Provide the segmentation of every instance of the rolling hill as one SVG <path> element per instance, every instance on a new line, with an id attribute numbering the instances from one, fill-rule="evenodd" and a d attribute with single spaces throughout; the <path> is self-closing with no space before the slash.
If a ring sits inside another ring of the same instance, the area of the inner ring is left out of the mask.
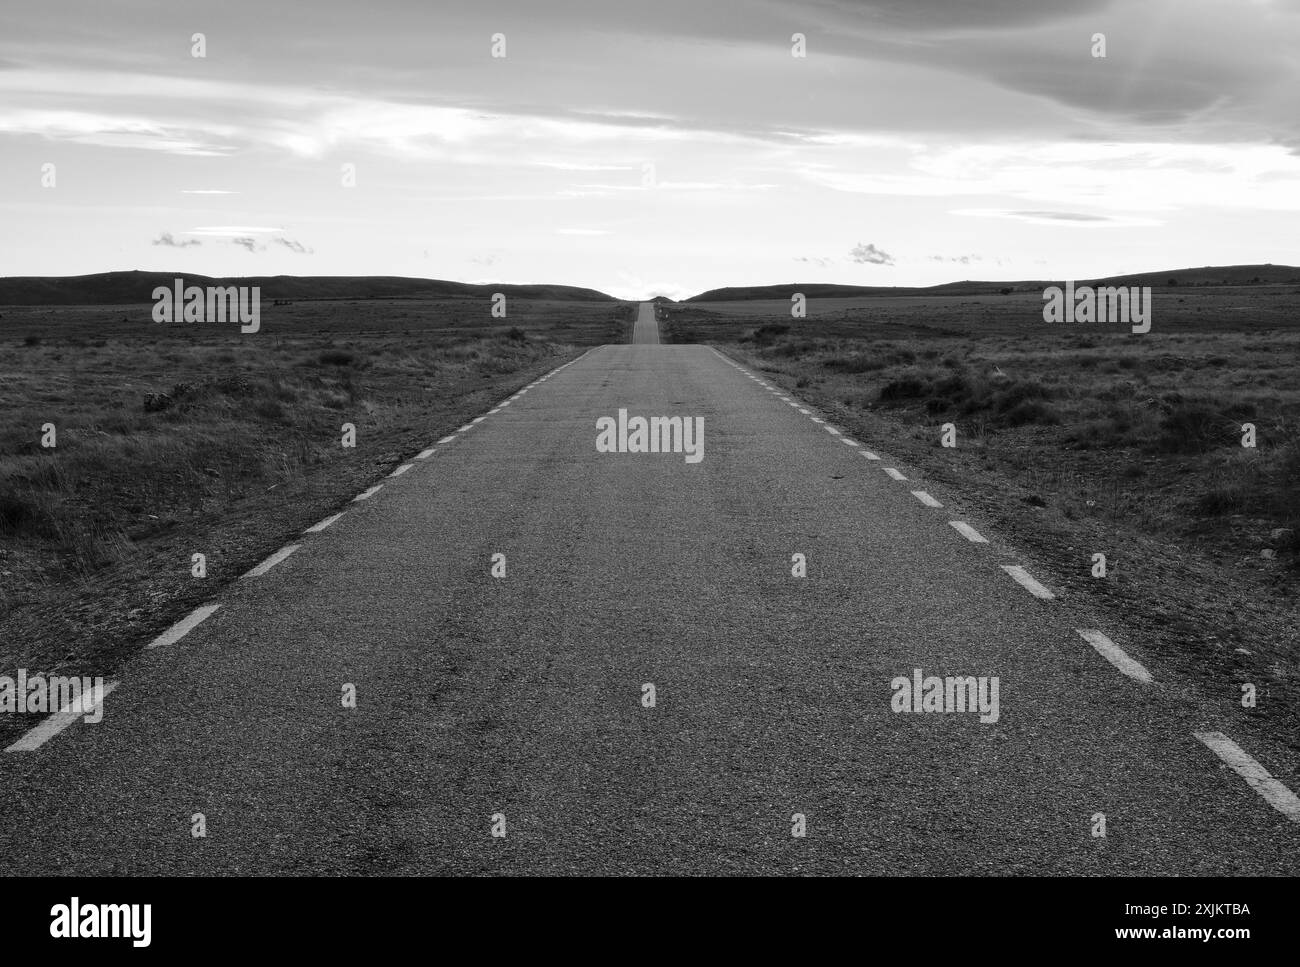
<path id="1" fill-rule="evenodd" d="M 996 294 L 1005 289 L 1025 291 L 1061 284 L 1061 280 L 986 281 L 966 280 L 926 287 L 859 286 L 819 283 L 717 288 L 690 297 L 684 302 L 700 302 L 789 299 L 793 293 L 800 292 L 809 298 L 847 298 L 865 296 L 948 295 L 969 295 Z M 1160 286 L 1198 286 L 1276 284 L 1300 285 L 1300 267 L 1266 264 L 1258 265 L 1213 266 L 1131 274 L 1097 279 L 1076 279 L 1077 284 Z"/>
<path id="2" fill-rule="evenodd" d="M 260 286 L 262 300 L 418 299 L 459 297 L 489 297 L 494 291 L 521 298 L 587 301 L 617 301 L 610 295 L 591 289 L 560 285 L 472 284 L 440 280 L 378 276 L 262 276 L 219 278 L 176 272 L 147 272 L 135 270 L 62 277 L 0 277 L 0 305 L 73 305 L 138 304 L 151 302 L 155 286 L 171 286 L 175 278 L 183 277 L 187 285 L 210 286 Z"/>

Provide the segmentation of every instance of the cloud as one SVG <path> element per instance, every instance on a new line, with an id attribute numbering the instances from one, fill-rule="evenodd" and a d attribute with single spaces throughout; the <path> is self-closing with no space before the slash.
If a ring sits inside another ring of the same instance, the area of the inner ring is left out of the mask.
<path id="1" fill-rule="evenodd" d="M 795 257 L 794 261 L 814 264 L 820 267 L 824 268 L 833 264 L 835 260 L 829 257 L 804 257 Z"/>
<path id="2" fill-rule="evenodd" d="M 234 244 L 245 248 L 251 253 L 259 250 L 256 239 L 252 237 L 236 237 L 229 240 Z M 260 250 L 264 250 L 263 246 Z"/>
<path id="3" fill-rule="evenodd" d="M 314 254 L 314 250 L 300 242 L 291 238 L 281 236 L 277 236 L 271 240 L 273 243 L 281 245 L 298 254 Z"/>
<path id="4" fill-rule="evenodd" d="M 852 261 L 861 264 L 894 265 L 894 261 L 892 256 L 881 250 L 871 243 L 865 244 L 859 243 L 849 252 L 849 256 Z"/>
<path id="5" fill-rule="evenodd" d="M 954 215 L 1011 219 L 1034 224 L 1070 227 L 1126 227 L 1155 226 L 1163 223 L 1155 219 L 1133 216 L 1114 216 L 1059 210 L 962 209 L 951 211 Z"/>
<path id="6" fill-rule="evenodd" d="M 971 254 L 971 255 L 952 256 L 932 255 L 928 257 L 931 261 L 954 263 L 968 265 L 973 262 L 983 261 L 983 256 Z"/>
<path id="7" fill-rule="evenodd" d="M 201 245 L 201 241 L 197 239 L 186 239 L 178 242 L 170 232 L 164 232 L 156 239 L 152 241 L 151 245 L 181 248 L 193 246 Z"/>

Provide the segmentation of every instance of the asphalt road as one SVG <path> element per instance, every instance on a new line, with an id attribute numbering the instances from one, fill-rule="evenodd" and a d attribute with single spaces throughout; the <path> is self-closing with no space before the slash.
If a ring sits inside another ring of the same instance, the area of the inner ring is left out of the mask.
<path id="1" fill-rule="evenodd" d="M 1 754 L 0 862 L 7 873 L 499 873 L 1294 874 L 1300 870 L 1300 828 L 1192 735 L 1226 727 L 1188 703 L 1175 683 L 1145 684 L 1123 674 L 1076 633 L 1089 626 L 1067 599 L 1039 600 L 1001 569 L 1019 563 L 1049 586 L 1052 582 L 976 521 L 912 496 L 925 482 L 890 478 L 887 439 L 850 445 L 706 346 L 647 345 L 653 312 L 643 307 L 634 345 L 598 347 L 428 454 L 323 530 L 294 539 L 295 553 L 213 597 L 220 608 L 178 640 L 143 652 L 121 672 L 98 725 L 78 721 L 33 751 Z M 596 421 L 619 413 L 703 418 L 704 459 L 690 464 L 682 453 L 598 453 Z M 998 676 L 999 720 L 963 712 L 892 712 L 891 680 L 923 674 Z M 1113 627 L 1103 631 L 1138 660 L 1142 646 Z M 990 542 L 973 543 L 948 524 L 969 520 Z M 807 576 L 792 577 L 793 554 L 806 554 Z M 345 684 L 356 686 L 356 708 L 343 707 Z M 505 555 L 505 577 L 491 575 L 495 554 Z M 806 836 L 792 836 L 795 813 L 805 816 Z M 202 812 L 207 836 L 191 835 Z"/>
<path id="2" fill-rule="evenodd" d="M 659 331 L 654 303 L 647 302 L 640 304 L 633 331 L 632 342 L 637 345 L 660 345 Z"/>

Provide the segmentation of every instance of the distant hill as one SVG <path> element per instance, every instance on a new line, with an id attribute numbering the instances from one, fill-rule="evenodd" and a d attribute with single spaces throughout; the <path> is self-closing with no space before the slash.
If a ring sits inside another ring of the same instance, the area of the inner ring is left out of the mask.
<path id="1" fill-rule="evenodd" d="M 710 290 L 683 300 L 689 302 L 761 300 L 788 300 L 794 292 L 800 292 L 809 298 L 847 298 L 871 296 L 958 295 L 996 294 L 1005 289 L 1020 291 L 1041 290 L 1047 286 L 1063 284 L 1064 279 L 1052 280 L 988 281 L 967 280 L 926 287 L 859 286 L 818 283 L 803 284 L 793 283 L 764 286 L 728 287 Z M 1101 279 L 1075 279 L 1077 284 L 1135 285 L 1155 287 L 1272 284 L 1300 285 L 1300 267 L 1266 264 L 1189 268 L 1132 274 Z"/>
<path id="2" fill-rule="evenodd" d="M 377 276 L 275 276 L 215 278 L 180 272 L 145 272 L 136 270 L 63 277 L 0 277 L 0 305 L 68 305 L 135 304 L 151 302 L 155 286 L 172 286 L 175 278 L 184 278 L 187 286 L 260 286 L 263 301 L 278 299 L 296 301 L 319 299 L 418 299 L 458 297 L 487 297 L 498 291 L 517 298 L 617 302 L 612 296 L 592 289 L 560 285 L 471 284 L 439 280 Z"/>

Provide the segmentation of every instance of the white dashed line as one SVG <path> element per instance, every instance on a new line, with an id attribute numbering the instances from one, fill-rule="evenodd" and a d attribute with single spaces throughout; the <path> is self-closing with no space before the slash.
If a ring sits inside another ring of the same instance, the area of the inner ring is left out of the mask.
<path id="1" fill-rule="evenodd" d="M 805 409 L 798 407 L 797 408 L 799 413 L 806 415 L 810 415 L 809 411 Z"/>
<path id="2" fill-rule="evenodd" d="M 1144 684 L 1152 684 L 1153 678 L 1146 668 L 1129 656 L 1103 633 L 1097 630 L 1075 630 L 1078 635 L 1093 646 L 1095 650 L 1109 661 L 1124 674 Z"/>
<path id="3" fill-rule="evenodd" d="M 424 460 L 431 456 L 436 451 L 436 447 L 431 447 L 425 450 L 424 450 L 417 454 L 416 459 Z"/>
<path id="4" fill-rule="evenodd" d="M 476 418 L 471 421 L 471 425 L 475 425 L 485 420 L 486 418 L 485 416 L 481 416 Z"/>
<path id="5" fill-rule="evenodd" d="M 454 440 L 454 433 L 443 437 L 437 441 L 438 445 L 450 443 Z"/>
<path id="6" fill-rule="evenodd" d="M 854 447 L 859 447 L 860 445 L 857 441 L 847 438 L 841 438 L 841 442 L 846 445 Z"/>
<path id="7" fill-rule="evenodd" d="M 1001 565 L 1002 569 L 1008 573 L 1015 581 L 1036 597 L 1046 600 L 1053 599 L 1055 595 L 1031 576 L 1023 567 L 1018 565 L 1013 566 Z"/>
<path id="8" fill-rule="evenodd" d="M 383 485 L 381 484 L 370 488 L 353 498 L 353 502 L 357 502 L 367 500 L 379 491 Z"/>
<path id="9" fill-rule="evenodd" d="M 906 481 L 907 479 L 902 473 L 895 468 L 888 467 L 883 468 L 884 472 L 893 479 L 897 481 Z"/>
<path id="10" fill-rule="evenodd" d="M 342 517 L 344 513 L 338 513 L 321 521 L 305 530 L 303 533 L 317 533 L 326 529 Z"/>
<path id="11" fill-rule="evenodd" d="M 200 607 L 152 641 L 147 647 L 151 649 L 172 644 L 178 641 L 205 620 L 221 606 L 214 604 Z"/>
<path id="12" fill-rule="evenodd" d="M 1197 732 L 1193 735 L 1214 752 L 1226 764 L 1241 776 L 1253 789 L 1276 809 L 1294 822 L 1300 822 L 1300 799 L 1288 788 L 1274 777 L 1257 761 L 1221 732 Z"/>
<path id="13" fill-rule="evenodd" d="M 394 478 L 399 476 L 410 470 L 413 464 L 404 464 L 395 469 L 389 476 L 389 478 Z"/>
<path id="14" fill-rule="evenodd" d="M 923 504 L 928 507 L 941 508 L 942 504 L 925 491 L 911 491 L 912 495 L 918 499 Z"/>
<path id="15" fill-rule="evenodd" d="M 817 424 L 824 424 L 825 421 L 819 418 L 815 417 L 810 417 L 811 421 Z"/>
<path id="16" fill-rule="evenodd" d="M 841 431 L 831 426 L 824 426 L 823 429 L 827 432 L 833 435 L 841 435 Z"/>
<path id="17" fill-rule="evenodd" d="M 950 525 L 970 541 L 976 543 L 988 543 L 987 539 L 980 534 L 970 525 L 961 521 L 949 521 Z"/>
<path id="18" fill-rule="evenodd" d="M 472 423 L 461 426 L 455 433 L 464 433 L 473 428 L 473 424 Z"/>
<path id="19" fill-rule="evenodd" d="M 869 460 L 876 461 L 880 460 L 879 456 L 873 452 L 865 449 L 861 452 L 863 457 Z"/>
<path id="20" fill-rule="evenodd" d="M 243 575 L 245 578 L 262 576 L 275 566 L 293 554 L 302 545 L 290 545 L 283 548 Z"/>
<path id="21" fill-rule="evenodd" d="M 103 684 L 102 689 L 93 689 L 88 693 L 83 693 L 41 722 L 17 741 L 6 748 L 6 752 L 27 752 L 34 751 L 70 725 L 79 717 L 91 714 L 120 683 L 114 681 Z"/>

